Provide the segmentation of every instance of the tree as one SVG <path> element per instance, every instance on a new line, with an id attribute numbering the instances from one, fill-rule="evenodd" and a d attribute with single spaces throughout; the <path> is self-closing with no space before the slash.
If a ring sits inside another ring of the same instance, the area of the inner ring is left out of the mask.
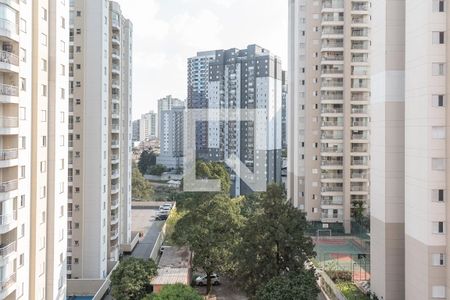
<path id="1" fill-rule="evenodd" d="M 207 284 L 207 295 L 211 290 L 211 281 L 210 276 L 215 272 L 227 272 L 231 270 L 233 263 L 231 262 L 232 250 L 238 243 L 239 229 L 242 224 L 242 219 L 240 215 L 239 203 L 230 199 L 228 195 L 220 194 L 207 201 L 202 203 L 187 213 L 177 222 L 172 238 L 177 245 L 184 246 L 188 246 L 193 252 L 193 262 L 194 268 L 202 269 L 208 277 Z"/>
<path id="2" fill-rule="evenodd" d="M 223 163 L 212 162 L 196 161 L 196 175 L 197 179 L 218 179 L 221 184 L 221 192 L 228 195 L 230 192 L 231 182 L 230 177 Z M 193 209 L 201 203 L 205 202 L 210 200 L 218 194 L 217 192 L 186 192 L 182 193 L 178 193 L 176 196 L 177 207 L 181 210 L 188 210 Z"/>
<path id="3" fill-rule="evenodd" d="M 250 297 L 254 296 L 259 288 L 269 282 L 272 278 L 284 275 L 288 272 L 303 272 L 305 261 L 309 258 L 315 256 L 312 239 L 305 234 L 308 227 L 304 213 L 294 208 L 291 203 L 286 200 L 283 188 L 277 185 L 270 185 L 267 191 L 252 199 L 253 203 L 246 206 L 251 208 L 241 230 L 241 241 L 235 250 L 234 259 L 236 263 L 235 276 L 239 285 Z"/>
<path id="4" fill-rule="evenodd" d="M 257 291 L 256 295 L 256 299 L 261 300 L 307 300 L 316 299 L 320 291 L 314 274 L 314 270 L 301 270 L 301 271 L 275 277 Z"/>
<path id="5" fill-rule="evenodd" d="M 166 167 L 164 165 L 156 164 L 158 165 L 151 166 L 148 171 L 149 174 L 153 175 L 160 176 L 166 171 Z"/>
<path id="6" fill-rule="evenodd" d="M 157 165 L 156 164 L 156 155 L 153 151 L 149 150 L 146 150 L 141 153 L 138 164 L 139 170 L 143 175 L 147 174 L 151 166 Z"/>
<path id="7" fill-rule="evenodd" d="M 142 300 L 203 300 L 203 297 L 200 296 L 194 288 L 181 284 L 175 284 L 173 285 L 168 285 L 162 288 L 161 293 L 149 295 Z"/>
<path id="8" fill-rule="evenodd" d="M 132 196 L 133 200 L 151 200 L 151 196 L 153 195 L 154 191 L 151 185 L 144 177 L 140 172 L 136 166 L 133 166 L 132 171 Z"/>
<path id="9" fill-rule="evenodd" d="M 118 267 L 113 272 L 111 276 L 112 295 L 115 299 L 128 300 L 143 299 L 151 290 L 150 280 L 157 274 L 157 267 L 153 260 L 146 260 L 130 257 L 120 263 Z"/>

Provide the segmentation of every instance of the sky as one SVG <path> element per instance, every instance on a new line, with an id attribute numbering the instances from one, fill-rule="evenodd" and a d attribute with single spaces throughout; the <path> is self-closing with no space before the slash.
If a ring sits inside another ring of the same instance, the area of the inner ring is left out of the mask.
<path id="1" fill-rule="evenodd" d="M 121 4 L 123 14 L 133 22 L 133 48 L 133 118 L 138 119 L 142 113 L 157 109 L 157 100 L 169 95 L 185 100 L 187 92 L 186 82 L 187 72 L 187 58 L 195 56 L 198 51 L 235 48 L 244 48 L 250 44 L 258 44 L 282 58 L 284 70 L 287 65 L 287 37 L 288 15 L 287 0 L 115 0 Z"/>

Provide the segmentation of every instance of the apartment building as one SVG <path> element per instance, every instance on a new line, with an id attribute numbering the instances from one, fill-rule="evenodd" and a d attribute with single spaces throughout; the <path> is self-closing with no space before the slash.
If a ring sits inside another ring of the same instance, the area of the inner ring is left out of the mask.
<path id="1" fill-rule="evenodd" d="M 158 101 L 158 107 L 161 109 L 157 112 L 160 118 L 160 153 L 157 159 L 157 163 L 166 166 L 166 168 L 175 170 L 183 168 L 184 138 L 185 102 L 175 99 L 175 101 L 170 96 Z"/>
<path id="2" fill-rule="evenodd" d="M 152 111 L 149 111 L 151 112 L 142 115 L 139 124 L 140 128 L 139 126 L 140 141 L 149 141 L 147 140 L 155 139 L 159 137 L 159 124 L 158 113 L 156 113 Z"/>
<path id="3" fill-rule="evenodd" d="M 196 158 L 212 161 L 225 161 L 235 155 L 253 175 L 239 176 L 245 173 L 241 165 L 235 165 L 233 170 L 229 169 L 232 181 L 231 194 L 236 196 L 248 194 L 254 192 L 248 183 L 256 178 L 266 178 L 267 183 L 281 183 L 281 154 L 282 130 L 281 126 L 282 110 L 282 77 L 281 60 L 265 49 L 256 45 L 251 45 L 244 49 L 234 49 L 199 52 L 196 57 L 188 59 L 188 109 L 212 109 L 223 112 L 225 116 L 232 110 L 246 109 L 255 111 L 254 116 L 248 120 L 235 121 L 223 120 L 196 122 Z"/>
<path id="4" fill-rule="evenodd" d="M 305 212 L 308 220 L 322 223 L 324 228 L 343 227 L 346 233 L 351 233 L 352 203 L 363 203 L 366 208 L 369 203 L 369 113 L 368 108 L 370 95 L 369 62 L 369 0 L 325 0 L 319 1 L 289 0 L 289 17 L 288 120 L 288 176 L 287 185 L 288 195 L 294 205 Z"/>
<path id="5" fill-rule="evenodd" d="M 137 142 L 140 141 L 140 119 L 139 119 L 132 122 L 132 136 L 133 142 Z"/>
<path id="6" fill-rule="evenodd" d="M 69 229 L 67 266 L 69 279 L 105 279 L 112 267 L 118 262 L 122 245 L 129 243 L 131 238 L 130 214 L 131 204 L 131 114 L 132 30 L 132 23 L 122 15 L 119 5 L 115 2 L 103 1 L 73 0 L 71 4 L 70 37 L 70 78 L 69 155 L 69 198 L 68 202 L 69 216 L 68 225 Z"/>
<path id="7" fill-rule="evenodd" d="M 0 5 L 1 20 L 0 25 L 0 105 L 1 109 L 0 126 L 0 180 L 0 299 L 65 299 L 66 288 L 65 277 L 66 235 L 67 181 L 65 177 L 67 170 L 67 150 L 68 22 L 69 5 L 56 0 L 35 2 L 3 1 Z"/>

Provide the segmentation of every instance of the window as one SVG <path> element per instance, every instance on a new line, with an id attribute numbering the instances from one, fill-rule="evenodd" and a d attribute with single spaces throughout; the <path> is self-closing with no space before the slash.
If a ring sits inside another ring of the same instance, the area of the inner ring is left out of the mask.
<path id="1" fill-rule="evenodd" d="M 25 166 L 21 166 L 20 171 L 20 177 L 21 179 L 25 178 L 26 174 L 26 168 Z"/>
<path id="2" fill-rule="evenodd" d="M 47 70 L 47 60 L 43 59 L 41 59 L 41 70 L 46 72 Z"/>
<path id="3" fill-rule="evenodd" d="M 25 207 L 25 198 L 26 196 L 25 195 L 21 195 L 20 200 L 20 206 L 21 208 Z"/>
<path id="4" fill-rule="evenodd" d="M 20 48 L 19 53 L 20 60 L 23 62 L 26 62 L 26 49 L 22 48 Z"/>
<path id="5" fill-rule="evenodd" d="M 26 149 L 26 138 L 27 137 L 23 136 L 21 138 L 21 149 Z"/>
<path id="6" fill-rule="evenodd" d="M 19 267 L 23 266 L 24 264 L 24 254 L 20 254 L 19 259 Z"/>
<path id="7" fill-rule="evenodd" d="M 444 12 L 445 10 L 444 4 L 445 0 L 433 0 L 433 12 Z"/>
<path id="8" fill-rule="evenodd" d="M 64 146 L 65 144 L 65 136 L 64 135 L 60 135 L 60 146 Z"/>
<path id="9" fill-rule="evenodd" d="M 20 86 L 22 91 L 26 91 L 26 79 L 24 78 L 20 78 Z"/>
<path id="10" fill-rule="evenodd" d="M 41 88 L 42 96 L 47 96 L 47 85 L 41 85 Z"/>
<path id="11" fill-rule="evenodd" d="M 60 48 L 61 52 L 63 52 L 64 54 L 65 50 L 65 42 L 61 40 L 60 43 Z"/>
<path id="12" fill-rule="evenodd" d="M 61 99 L 65 99 L 65 89 L 63 88 L 62 87 L 60 91 L 61 95 Z"/>
<path id="13" fill-rule="evenodd" d="M 41 110 L 41 122 L 46 122 L 47 120 L 47 111 L 45 110 Z"/>
<path id="14" fill-rule="evenodd" d="M 81 11 L 77 11 L 76 13 L 78 18 L 79 17 L 81 16 Z"/>
<path id="15" fill-rule="evenodd" d="M 436 189 L 432 190 L 432 201 L 437 202 L 444 202 L 445 200 L 445 193 L 443 189 Z"/>
<path id="16" fill-rule="evenodd" d="M 435 266 L 444 266 L 445 264 L 445 254 L 443 253 L 439 253 L 435 254 L 432 254 L 432 265 Z"/>
<path id="17" fill-rule="evenodd" d="M 432 225 L 432 230 L 433 234 L 443 234 L 445 233 L 444 222 L 440 221 L 438 222 L 433 222 Z"/>
<path id="18" fill-rule="evenodd" d="M 445 159 L 441 158 L 432 158 L 432 170 L 438 171 L 442 171 L 445 170 Z"/>
<path id="19" fill-rule="evenodd" d="M 445 64 L 443 63 L 433 63 L 432 66 L 432 75 L 435 76 L 443 76 L 445 73 Z"/>
<path id="20" fill-rule="evenodd" d="M 433 126 L 432 129 L 432 138 L 435 139 L 445 139 L 446 136 L 445 127 L 441 126 Z"/>
<path id="21" fill-rule="evenodd" d="M 20 120 L 26 120 L 26 107 L 20 107 L 19 110 L 19 116 Z"/>
<path id="22" fill-rule="evenodd" d="M 65 29 L 65 25 L 66 27 L 65 22 L 65 18 L 63 17 L 61 17 L 61 28 Z"/>
<path id="23" fill-rule="evenodd" d="M 446 297 L 446 287 L 444 286 L 432 286 L 432 298 L 445 299 Z"/>
<path id="24" fill-rule="evenodd" d="M 40 38 L 41 45 L 46 46 L 47 46 L 47 35 L 43 33 L 41 33 Z"/>
<path id="25" fill-rule="evenodd" d="M 60 170 L 63 170 L 65 166 L 64 159 L 61 159 L 60 162 Z"/>
<path id="26" fill-rule="evenodd" d="M 436 94 L 432 95 L 432 106 L 435 107 L 444 107 L 445 105 L 445 96 L 442 94 Z"/>
<path id="27" fill-rule="evenodd" d="M 61 75 L 64 76 L 65 76 L 65 72 L 66 74 L 65 69 L 65 65 L 61 64 Z"/>
<path id="28" fill-rule="evenodd" d="M 46 196 L 46 186 L 43 186 L 42 188 L 41 186 L 40 195 L 41 198 L 45 198 Z"/>
<path id="29" fill-rule="evenodd" d="M 26 20 L 21 18 L 20 21 L 20 31 L 24 33 L 28 32 L 27 31 Z"/>
<path id="30" fill-rule="evenodd" d="M 21 224 L 20 235 L 20 237 L 24 237 L 25 233 L 25 224 Z"/>
<path id="31" fill-rule="evenodd" d="M 445 32 L 439 31 L 433 31 L 432 34 L 432 43 L 435 44 L 444 44 L 445 42 Z"/>
<path id="32" fill-rule="evenodd" d="M 47 137 L 46 136 L 42 136 L 42 147 L 46 147 L 47 145 Z"/>
<path id="33" fill-rule="evenodd" d="M 60 123 L 65 123 L 65 113 L 64 112 L 60 112 Z"/>
<path id="34" fill-rule="evenodd" d="M 46 171 L 46 161 L 42 161 L 41 163 L 40 161 L 40 169 L 41 173 L 45 173 Z"/>
<path id="35" fill-rule="evenodd" d="M 42 7 L 41 10 L 41 16 L 43 20 L 47 21 L 47 9 L 46 9 Z"/>

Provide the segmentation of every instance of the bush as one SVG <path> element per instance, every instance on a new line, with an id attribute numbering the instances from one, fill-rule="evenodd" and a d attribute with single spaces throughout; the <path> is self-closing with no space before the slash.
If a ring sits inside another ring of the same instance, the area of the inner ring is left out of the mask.
<path id="1" fill-rule="evenodd" d="M 337 283 L 340 282 L 351 282 L 353 278 L 352 273 L 351 271 L 335 270 L 328 270 L 326 272 L 331 279 L 335 282 Z"/>

